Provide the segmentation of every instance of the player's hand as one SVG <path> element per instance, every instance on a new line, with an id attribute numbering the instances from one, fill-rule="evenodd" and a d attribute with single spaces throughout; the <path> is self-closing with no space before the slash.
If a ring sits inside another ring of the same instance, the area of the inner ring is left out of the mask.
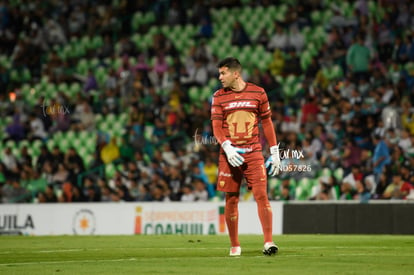
<path id="1" fill-rule="evenodd" d="M 266 160 L 265 165 L 266 169 L 267 168 L 270 166 L 268 173 L 270 176 L 274 176 L 280 173 L 281 163 L 279 153 L 279 145 L 275 145 L 270 148 L 270 157 Z"/>
<path id="2" fill-rule="evenodd" d="M 240 154 L 242 154 L 247 152 L 247 149 L 243 148 L 240 148 L 232 146 L 230 141 L 229 140 L 225 140 L 221 145 L 227 157 L 227 159 L 231 166 L 236 167 L 243 165 L 244 159 Z"/>

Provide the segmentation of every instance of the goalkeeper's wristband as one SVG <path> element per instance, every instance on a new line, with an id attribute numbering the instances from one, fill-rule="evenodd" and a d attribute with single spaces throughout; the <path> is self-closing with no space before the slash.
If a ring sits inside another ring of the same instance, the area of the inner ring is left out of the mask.
<path id="1" fill-rule="evenodd" d="M 226 141 L 222 142 L 221 146 L 225 151 L 228 147 L 229 149 L 229 146 L 233 146 L 231 145 L 231 141 L 229 140 L 224 140 Z"/>
<path id="2" fill-rule="evenodd" d="M 273 155 L 277 155 L 275 156 L 279 157 L 279 144 L 277 145 L 271 146 L 270 149 L 270 154 Z"/>

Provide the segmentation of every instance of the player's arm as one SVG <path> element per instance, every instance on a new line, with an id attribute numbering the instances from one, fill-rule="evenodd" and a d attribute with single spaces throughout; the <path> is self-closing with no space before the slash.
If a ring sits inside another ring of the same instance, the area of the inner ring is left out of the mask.
<path id="1" fill-rule="evenodd" d="M 271 117 L 270 105 L 269 104 L 266 93 L 263 93 L 262 96 L 260 108 L 261 117 L 261 121 L 264 135 L 267 142 L 270 148 L 270 156 L 267 160 L 265 164 L 267 169 L 270 167 L 269 171 L 269 175 L 274 176 L 278 174 L 280 170 L 280 162 L 279 145 L 277 142 L 277 138 Z"/>

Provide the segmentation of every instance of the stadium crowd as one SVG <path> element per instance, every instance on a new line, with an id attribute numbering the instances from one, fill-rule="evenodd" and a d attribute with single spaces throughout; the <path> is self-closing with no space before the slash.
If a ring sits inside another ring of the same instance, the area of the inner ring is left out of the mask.
<path id="1" fill-rule="evenodd" d="M 210 49 L 209 40 L 218 32 L 211 13 L 213 8 L 237 12 L 237 8 L 247 5 L 254 7 L 274 5 L 272 1 L 151 1 L 69 1 L 0 1 L 0 55 L 10 58 L 12 68 L 30 72 L 32 86 L 44 79 L 56 84 L 77 82 L 83 88 L 73 99 L 58 89 L 45 107 L 45 96 L 38 96 L 33 107 L 25 103 L 20 93 L 21 83 L 12 82 L 9 69 L 0 64 L 0 115 L 12 118 L 5 127 L 0 166 L 1 199 L 3 203 L 18 202 L 177 201 L 207 201 L 222 196 L 215 191 L 217 172 L 218 146 L 212 138 L 208 100 L 195 104 L 189 92 L 192 87 L 206 87 L 211 79 L 216 78 L 218 56 Z M 272 33 L 263 28 L 255 38 L 243 28 L 244 21 L 236 21 L 231 29 L 231 44 L 239 48 L 259 44 L 274 55 L 266 69 L 250 68 L 245 71 L 247 80 L 265 87 L 273 110 L 272 116 L 282 151 L 282 172 L 278 179 L 269 179 L 269 198 L 276 200 L 292 200 L 299 199 L 328 200 L 408 199 L 414 195 L 414 142 L 414 4 L 409 1 L 374 1 L 384 12 L 380 21 L 369 9 L 369 0 L 348 1 L 352 6 L 352 16 L 346 17 L 338 5 L 344 1 L 308 1 L 293 3 L 289 1 L 276 1 L 279 6 L 286 2 L 288 7 L 283 20 L 275 20 Z M 152 43 L 144 50 L 136 46 L 131 37 L 135 32 L 145 33 L 151 25 L 179 25 L 194 24 L 199 31 L 191 38 L 194 42 L 187 52 L 179 51 L 173 42 L 161 33 L 154 34 Z M 75 72 L 80 58 L 62 58 L 56 50 L 73 39 L 97 34 L 103 36 L 103 43 L 95 49 L 85 51 L 86 58 L 97 60 L 94 68 L 89 68 L 84 76 Z M 308 66 L 301 66 L 301 58 L 307 43 L 302 30 L 317 25 L 311 16 L 313 12 L 330 10 L 333 15 L 324 26 L 327 35 Z M 90 161 L 86 161 L 75 146 L 62 150 L 58 144 L 48 148 L 47 141 L 57 134 L 68 131 L 92 133 L 96 141 Z M 118 138 L 98 130 L 96 118 L 98 114 L 103 116 L 127 114 L 123 135 Z M 8 145 L 9 140 L 18 144 L 24 141 L 41 142 L 40 154 L 34 157 L 24 145 L 17 156 Z M 299 91 L 293 96 L 285 95 L 282 80 L 292 75 L 301 78 Z M 137 12 L 153 12 L 155 19 L 132 30 L 133 15 Z M 109 69 L 102 82 L 96 74 L 100 67 L 108 68 L 120 56 L 122 61 L 116 69 Z M 114 163 L 117 170 L 111 175 L 99 172 L 101 168 Z M 339 77 L 329 78 L 326 72 L 335 65 L 342 73 Z M 300 194 L 310 183 L 311 188 L 303 199 Z M 242 194 L 245 200 L 252 199 L 246 189 Z M 144 135 L 151 123 L 150 137 Z M 131 57 L 136 58 L 136 63 L 131 65 Z"/>

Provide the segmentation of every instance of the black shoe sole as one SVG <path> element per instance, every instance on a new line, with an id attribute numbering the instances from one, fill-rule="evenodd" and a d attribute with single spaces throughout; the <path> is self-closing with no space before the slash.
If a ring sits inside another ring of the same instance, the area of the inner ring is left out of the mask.
<path id="1" fill-rule="evenodd" d="M 278 251 L 278 247 L 274 246 L 270 247 L 269 249 L 265 250 L 263 250 L 263 254 L 269 256 L 277 254 Z"/>

